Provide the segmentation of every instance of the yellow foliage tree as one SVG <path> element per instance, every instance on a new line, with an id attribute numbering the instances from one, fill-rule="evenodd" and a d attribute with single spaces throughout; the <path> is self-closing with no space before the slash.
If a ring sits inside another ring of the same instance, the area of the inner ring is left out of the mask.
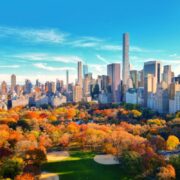
<path id="1" fill-rule="evenodd" d="M 179 144 L 179 140 L 176 136 L 172 135 L 171 134 L 168 138 L 166 143 L 168 151 L 169 150 L 174 150 Z"/>

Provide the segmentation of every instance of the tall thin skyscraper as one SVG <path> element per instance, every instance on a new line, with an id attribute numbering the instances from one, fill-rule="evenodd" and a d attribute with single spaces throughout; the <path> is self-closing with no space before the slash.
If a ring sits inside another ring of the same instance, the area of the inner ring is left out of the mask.
<path id="1" fill-rule="evenodd" d="M 110 84 L 113 97 L 113 102 L 120 102 L 120 64 L 118 63 L 112 63 L 114 64 L 109 64 L 107 67 L 107 75 L 109 76 L 110 80 Z"/>
<path id="2" fill-rule="evenodd" d="M 82 88 L 82 62 L 80 61 L 78 61 L 78 82 L 77 82 Z"/>
<path id="3" fill-rule="evenodd" d="M 68 92 L 69 79 L 69 70 L 66 70 L 66 86 Z"/>
<path id="4" fill-rule="evenodd" d="M 11 77 L 11 90 L 13 91 L 15 89 L 16 83 L 16 75 L 12 74 Z"/>
<path id="5" fill-rule="evenodd" d="M 124 33 L 123 36 L 123 62 L 122 75 L 123 85 L 124 85 L 126 86 L 130 75 L 130 71 L 129 56 L 129 35 L 128 33 Z"/>

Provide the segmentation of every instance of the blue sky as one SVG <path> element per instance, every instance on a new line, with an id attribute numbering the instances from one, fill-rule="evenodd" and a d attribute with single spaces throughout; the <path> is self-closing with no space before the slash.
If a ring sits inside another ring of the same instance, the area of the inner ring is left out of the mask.
<path id="1" fill-rule="evenodd" d="M 109 63 L 122 61 L 122 32 L 129 32 L 130 36 L 130 61 L 133 69 L 142 69 L 144 62 L 150 60 L 161 60 L 163 64 L 171 64 L 176 74 L 180 74 L 180 4 L 179 0 L 85 0 L 33 0 L 29 1 L 19 0 L 2 0 L 0 3 L 0 81 L 5 80 L 9 82 L 11 73 L 16 73 L 19 84 L 23 82 L 26 77 L 34 81 L 37 77 L 43 82 L 46 80 L 65 79 L 65 70 L 69 68 L 72 81 L 76 78 L 76 63 L 80 60 L 89 65 L 89 70 L 94 73 L 95 78 L 99 74 L 106 74 L 106 65 Z"/>

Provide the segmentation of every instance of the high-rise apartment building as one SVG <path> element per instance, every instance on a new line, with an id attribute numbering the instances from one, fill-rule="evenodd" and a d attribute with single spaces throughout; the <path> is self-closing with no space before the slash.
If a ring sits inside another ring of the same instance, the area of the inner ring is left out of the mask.
<path id="1" fill-rule="evenodd" d="M 120 102 L 120 64 L 118 63 L 112 63 L 114 64 L 109 64 L 107 67 L 107 75 L 109 76 L 110 80 L 110 84 L 113 98 L 113 102 Z"/>

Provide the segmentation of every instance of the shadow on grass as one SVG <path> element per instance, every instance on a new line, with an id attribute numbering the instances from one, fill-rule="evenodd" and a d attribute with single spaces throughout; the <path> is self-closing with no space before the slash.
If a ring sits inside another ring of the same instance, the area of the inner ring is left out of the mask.
<path id="1" fill-rule="evenodd" d="M 42 170 L 59 174 L 60 178 L 60 180 L 121 180 L 132 179 L 127 177 L 121 170 L 120 166 L 118 165 L 102 165 L 97 163 L 93 161 L 94 154 L 90 152 L 87 152 L 83 153 L 79 151 L 80 152 L 71 152 L 71 157 L 70 157 L 65 160 L 57 162 L 53 162 L 47 163 L 43 165 Z"/>

